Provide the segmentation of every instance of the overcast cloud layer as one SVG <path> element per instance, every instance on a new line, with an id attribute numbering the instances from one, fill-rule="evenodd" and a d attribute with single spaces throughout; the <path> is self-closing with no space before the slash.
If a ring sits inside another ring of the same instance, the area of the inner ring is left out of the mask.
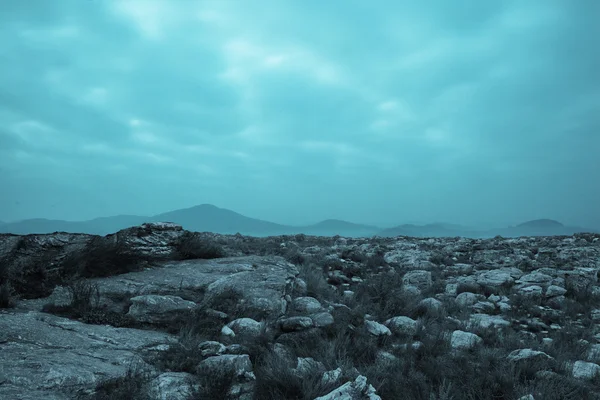
<path id="1" fill-rule="evenodd" d="M 571 225 L 600 226 L 600 58 L 596 43 L 600 35 L 600 1 L 326 1 L 59 0 L 2 1 L 0 9 L 0 221 L 39 217 L 78 220 L 118 214 L 150 215 L 207 202 L 254 217 L 282 223 L 301 224 L 331 218 L 390 226 L 407 222 L 438 222 L 509 225 L 537 218 L 554 218 Z"/>

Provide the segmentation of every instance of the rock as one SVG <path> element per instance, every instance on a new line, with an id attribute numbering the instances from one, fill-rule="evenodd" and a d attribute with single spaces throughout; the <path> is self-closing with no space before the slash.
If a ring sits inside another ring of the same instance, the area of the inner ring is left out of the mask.
<path id="1" fill-rule="evenodd" d="M 297 312 L 310 314 L 311 313 L 316 313 L 322 310 L 322 306 L 320 302 L 316 299 L 312 297 L 298 297 L 293 300 L 292 304 L 292 308 Z"/>
<path id="2" fill-rule="evenodd" d="M 452 332 L 450 344 L 451 348 L 460 350 L 465 349 L 469 349 L 483 343 L 483 339 L 477 335 L 472 333 L 458 330 Z"/>
<path id="3" fill-rule="evenodd" d="M 499 316 L 483 314 L 475 314 L 470 316 L 469 326 L 482 328 L 484 329 L 492 327 L 499 328 L 499 327 L 510 326 L 510 322 Z"/>
<path id="4" fill-rule="evenodd" d="M 449 295 L 455 296 L 457 294 L 458 284 L 454 283 L 447 283 L 445 287 L 445 293 Z"/>
<path id="5" fill-rule="evenodd" d="M 518 362 L 524 360 L 538 359 L 539 360 L 549 360 L 554 358 L 545 353 L 540 351 L 529 349 L 518 349 L 511 352 L 507 357 L 507 359 L 514 362 Z"/>
<path id="6" fill-rule="evenodd" d="M 549 275 L 536 271 L 522 276 L 514 282 L 517 284 L 527 286 L 535 285 L 536 286 L 544 286 L 546 287 L 550 285 L 553 279 L 553 277 Z"/>
<path id="7" fill-rule="evenodd" d="M 320 313 L 309 315 L 313 322 L 313 325 L 320 328 L 330 326 L 334 324 L 334 317 L 328 312 L 322 312 Z"/>
<path id="8" fill-rule="evenodd" d="M 231 338 L 235 337 L 235 333 L 232 329 L 227 326 L 224 326 L 221 330 L 221 334 L 223 337 L 227 337 Z"/>
<path id="9" fill-rule="evenodd" d="M 464 275 L 468 275 L 472 273 L 473 271 L 473 266 L 469 264 L 460 263 L 456 263 L 455 265 L 449 266 L 446 267 L 446 271 L 450 274 Z"/>
<path id="10" fill-rule="evenodd" d="M 140 294 L 180 295 L 181 291 L 194 294 L 205 291 L 204 300 L 216 299 L 231 292 L 236 293 L 248 311 L 263 313 L 267 316 L 278 316 L 282 314 L 285 306 L 284 298 L 298 273 L 297 268 L 280 257 L 270 256 L 248 256 L 203 260 L 194 260 L 158 262 L 156 268 L 104 278 L 90 280 L 98 285 L 102 303 L 113 303 L 133 292 Z M 229 313 L 236 310 L 219 309 L 218 311 Z M 232 304 L 237 307 L 238 303 Z"/>
<path id="11" fill-rule="evenodd" d="M 392 334 L 389 328 L 384 325 L 374 321 L 365 320 L 364 323 L 366 328 L 369 333 L 375 336 L 388 336 Z"/>
<path id="12" fill-rule="evenodd" d="M 462 307 L 467 307 L 471 306 L 477 302 L 477 301 L 483 297 L 483 296 L 479 295 L 469 292 L 464 292 L 457 295 L 457 296 L 455 300 L 458 305 Z"/>
<path id="13" fill-rule="evenodd" d="M 198 348 L 201 352 L 202 356 L 205 357 L 221 355 L 226 352 L 226 346 L 219 342 L 215 341 L 205 341 L 198 344 Z"/>
<path id="14" fill-rule="evenodd" d="M 0 398 L 5 399 L 29 398 L 34 399 L 50 398 L 63 399 L 73 398 L 75 392 L 90 389 L 103 380 L 121 377 L 126 374 L 132 363 L 142 370 L 152 368 L 142 361 L 141 355 L 163 344 L 176 343 L 175 336 L 157 332 L 125 328 L 118 328 L 102 325 L 88 325 L 77 321 L 37 312 L 0 313 L 0 379 L 3 383 L 0 387 Z"/>
<path id="15" fill-rule="evenodd" d="M 424 291 L 428 289 L 432 286 L 432 276 L 430 271 L 420 270 L 414 270 L 408 272 L 403 276 L 402 281 L 404 285 L 411 285 L 417 287 L 419 290 Z"/>
<path id="16" fill-rule="evenodd" d="M 408 284 L 402 287 L 401 291 L 402 295 L 411 297 L 416 298 L 418 298 L 422 293 L 420 289 L 417 286 Z"/>
<path id="17" fill-rule="evenodd" d="M 592 344 L 590 348 L 587 357 L 587 361 L 600 361 L 600 344 Z"/>
<path id="18" fill-rule="evenodd" d="M 480 285 L 487 287 L 494 288 L 499 288 L 505 285 L 510 285 L 514 283 L 514 279 L 509 271 L 503 270 L 491 270 L 480 274 L 476 279 L 476 282 Z"/>
<path id="19" fill-rule="evenodd" d="M 385 321 L 385 324 L 394 334 L 404 336 L 412 336 L 416 334 L 417 330 L 417 322 L 409 317 L 403 316 L 396 316 Z"/>
<path id="20" fill-rule="evenodd" d="M 283 332 L 291 332 L 304 330 L 313 327 L 313 321 L 310 317 L 302 316 L 298 316 L 296 317 L 290 317 L 280 320 L 280 327 Z"/>
<path id="21" fill-rule="evenodd" d="M 263 324 L 262 323 L 250 318 L 239 318 L 232 321 L 226 325 L 229 328 L 234 332 L 236 336 L 243 335 L 249 337 L 256 337 L 260 336 L 263 328 Z"/>
<path id="22" fill-rule="evenodd" d="M 153 324 L 166 324 L 171 323 L 182 317 L 188 316 L 196 306 L 194 302 L 182 299 L 181 297 L 169 295 L 143 295 L 134 297 L 130 299 L 132 303 L 127 314 L 135 320 L 139 322 L 143 322 Z"/>
<path id="23" fill-rule="evenodd" d="M 485 313 L 492 312 L 496 309 L 496 305 L 494 303 L 487 301 L 479 301 L 472 306 L 473 311 L 479 313 Z"/>
<path id="24" fill-rule="evenodd" d="M 231 377 L 232 381 L 228 392 L 231 397 L 250 400 L 253 392 L 256 378 L 253 372 L 252 364 L 247 354 L 236 355 L 232 354 L 209 357 L 201 361 L 197 368 L 197 375 L 202 376 L 214 377 L 213 380 L 222 377 Z"/>
<path id="25" fill-rule="evenodd" d="M 348 382 L 326 395 L 318 397 L 314 400 L 381 400 L 381 397 L 377 395 L 373 386 L 367 383 L 367 378 L 361 375 L 352 382 Z"/>
<path id="26" fill-rule="evenodd" d="M 311 357 L 298 357 L 295 368 L 293 368 L 293 372 L 298 376 L 305 379 L 310 377 L 313 373 L 317 372 L 323 374 L 326 370 L 324 364 L 318 361 Z"/>
<path id="27" fill-rule="evenodd" d="M 568 291 L 562 287 L 554 285 L 550 285 L 546 290 L 545 296 L 549 298 L 552 297 L 561 296 L 563 295 Z"/>
<path id="28" fill-rule="evenodd" d="M 383 364 L 383 365 L 387 364 L 392 363 L 398 360 L 398 357 L 397 357 L 393 354 L 387 351 L 382 350 L 377 353 L 375 361 L 376 364 Z"/>
<path id="29" fill-rule="evenodd" d="M 517 400 L 535 400 L 534 396 L 531 394 L 530 394 L 523 396 L 519 397 L 519 399 Z"/>
<path id="30" fill-rule="evenodd" d="M 577 361 L 573 364 L 572 373 L 573 377 L 579 379 L 590 380 L 594 378 L 600 374 L 600 365 L 594 363 L 583 361 Z"/>
<path id="31" fill-rule="evenodd" d="M 156 222 L 154 223 L 145 223 L 140 226 L 136 226 L 124 229 L 114 234 L 107 235 L 102 241 L 109 242 L 118 243 L 135 252 L 145 257 L 149 257 L 153 259 L 174 259 L 177 255 L 176 242 L 184 235 L 184 231 L 180 225 L 167 222 Z"/>
<path id="32" fill-rule="evenodd" d="M 593 322 L 598 323 L 600 322 L 600 309 L 595 309 L 590 312 L 590 316 Z"/>
<path id="33" fill-rule="evenodd" d="M 423 309 L 429 314 L 431 315 L 435 315 L 440 313 L 443 312 L 444 306 L 443 308 L 443 303 L 437 299 L 433 298 L 425 298 L 419 302 L 418 306 Z"/>
<path id="34" fill-rule="evenodd" d="M 192 394 L 193 389 L 191 383 L 195 377 L 191 374 L 183 372 L 167 372 L 159 375 L 150 382 L 150 386 L 148 396 L 149 399 L 164 400 L 188 400 Z"/>
<path id="35" fill-rule="evenodd" d="M 540 286 L 534 285 L 530 286 L 520 287 L 517 292 L 527 297 L 537 298 L 541 298 L 543 290 L 544 289 Z"/>
<path id="36" fill-rule="evenodd" d="M 327 385 L 332 384 L 338 381 L 340 378 L 342 374 L 342 369 L 338 367 L 337 369 L 329 371 L 326 371 L 323 375 L 321 381 L 322 385 Z"/>

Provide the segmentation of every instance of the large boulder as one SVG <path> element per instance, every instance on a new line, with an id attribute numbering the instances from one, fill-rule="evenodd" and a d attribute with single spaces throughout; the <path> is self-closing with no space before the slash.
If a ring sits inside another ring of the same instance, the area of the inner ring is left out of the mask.
<path id="1" fill-rule="evenodd" d="M 37 312 L 0 312 L 0 383 L 0 399 L 72 399 L 77 391 L 92 389 L 103 380 L 124 377 L 133 363 L 140 371 L 153 369 L 141 359 L 145 354 L 150 355 L 161 351 L 171 343 L 176 342 L 176 337 L 166 334 L 152 331 L 113 327 L 102 325 L 88 325 L 77 321 Z"/>

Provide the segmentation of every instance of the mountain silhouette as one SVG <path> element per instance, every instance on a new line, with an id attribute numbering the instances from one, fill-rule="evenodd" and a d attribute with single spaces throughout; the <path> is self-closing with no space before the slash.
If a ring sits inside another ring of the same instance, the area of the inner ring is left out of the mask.
<path id="1" fill-rule="evenodd" d="M 600 230 L 568 226 L 552 219 L 540 219 L 523 222 L 517 226 L 484 230 L 479 230 L 465 226 L 440 222 L 422 225 L 404 224 L 384 229 L 373 225 L 359 224 L 337 219 L 327 219 L 314 224 L 302 226 L 290 226 L 248 217 L 233 211 L 208 204 L 202 204 L 193 207 L 171 211 L 152 216 L 122 215 L 97 218 L 85 221 L 69 221 L 38 218 L 12 222 L 0 223 L 0 233 L 23 234 L 65 232 L 105 235 L 133 226 L 141 225 L 145 222 L 172 222 L 182 225 L 184 229 L 192 231 L 231 234 L 239 233 L 257 237 L 284 235 L 303 234 L 318 236 L 370 237 L 374 236 L 389 237 L 401 236 L 420 237 L 454 237 L 487 238 L 499 235 L 505 237 L 571 235 L 578 232 L 600 233 Z"/>

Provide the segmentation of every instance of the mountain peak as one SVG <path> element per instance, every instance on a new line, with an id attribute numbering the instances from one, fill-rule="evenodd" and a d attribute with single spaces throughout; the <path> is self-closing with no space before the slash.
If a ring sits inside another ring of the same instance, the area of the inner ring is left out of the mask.
<path id="1" fill-rule="evenodd" d="M 517 227 L 528 228 L 554 228 L 563 227 L 565 226 L 561 223 L 555 220 L 549 219 L 536 219 L 538 220 L 533 220 L 522 223 L 518 225 L 517 226 Z"/>

